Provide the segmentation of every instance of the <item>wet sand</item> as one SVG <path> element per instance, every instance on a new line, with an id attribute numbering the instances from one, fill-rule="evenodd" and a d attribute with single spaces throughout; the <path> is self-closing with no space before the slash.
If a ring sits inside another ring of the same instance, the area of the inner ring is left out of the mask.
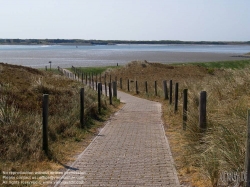
<path id="1" fill-rule="evenodd" d="M 7 63 L 27 66 L 37 68 L 42 68 L 49 65 L 48 62 L 52 60 L 52 67 L 56 67 L 59 66 L 63 68 L 71 67 L 72 65 L 77 67 L 98 66 L 112 66 L 117 64 L 124 65 L 131 61 L 140 60 L 145 60 L 149 62 L 157 62 L 170 64 L 171 63 L 203 62 L 235 60 L 250 59 L 246 57 L 236 57 L 244 54 L 232 53 L 220 53 L 198 52 L 176 52 L 154 51 L 92 51 L 88 53 L 65 53 L 64 51 L 60 51 L 56 53 L 53 51 L 34 51 L 31 53 L 18 53 L 14 52 L 8 53 L 4 53 L 1 55 L 1 62 Z"/>
<path id="2" fill-rule="evenodd" d="M 131 52 L 127 54 L 123 54 L 119 55 L 119 57 L 114 56 L 109 59 L 111 60 L 114 58 L 120 58 L 120 60 L 124 59 L 125 61 L 140 60 L 146 60 L 150 62 L 174 63 L 183 62 L 201 62 L 220 61 L 233 60 L 237 60 L 248 59 L 244 57 L 238 57 L 243 54 L 231 53 L 217 53 L 197 52 L 135 52 L 131 53 Z"/>
<path id="3" fill-rule="evenodd" d="M 76 63 L 74 64 L 77 66 L 99 66 L 116 65 L 116 63 L 119 63 L 119 65 L 124 65 L 131 61 L 139 60 L 141 61 L 145 60 L 149 62 L 157 62 L 169 64 L 174 63 L 178 63 L 199 62 L 205 62 L 238 60 L 250 59 L 246 57 L 238 57 L 243 54 L 231 53 L 218 53 L 196 52 L 124 52 L 122 53 L 115 53 L 111 55 L 105 56 L 98 56 L 96 60 L 88 61 L 88 59 L 86 59 L 86 64 L 82 62 Z"/>

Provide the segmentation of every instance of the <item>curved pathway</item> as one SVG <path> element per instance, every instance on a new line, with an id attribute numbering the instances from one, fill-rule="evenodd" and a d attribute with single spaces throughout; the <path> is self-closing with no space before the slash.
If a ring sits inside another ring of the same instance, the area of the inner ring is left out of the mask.
<path id="1" fill-rule="evenodd" d="M 161 104 L 132 96 L 128 94 L 118 91 L 118 97 L 122 102 L 126 103 L 123 108 L 119 111 L 111 118 L 100 132 L 99 134 L 71 166 L 74 170 L 69 169 L 55 186 L 82 186 L 90 187 L 103 186 L 108 187 L 119 186 L 125 186 L 129 187 L 136 186 L 151 186 L 149 187 L 165 186 L 178 187 L 179 183 L 168 142 L 166 137 L 161 118 Z M 67 181 L 71 179 L 77 180 L 80 184 L 68 184 Z M 73 173 L 72 175 L 71 171 L 76 171 L 80 174 Z"/>

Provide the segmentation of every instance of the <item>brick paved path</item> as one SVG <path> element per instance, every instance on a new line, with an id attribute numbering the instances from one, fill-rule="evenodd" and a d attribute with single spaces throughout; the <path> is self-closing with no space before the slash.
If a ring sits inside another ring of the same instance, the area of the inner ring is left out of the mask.
<path id="1" fill-rule="evenodd" d="M 71 173 L 72 170 L 68 170 L 61 179 L 62 182 L 54 186 L 81 186 L 92 187 L 103 186 L 107 187 L 120 186 L 125 186 L 129 187 L 138 186 L 148 186 L 152 187 L 163 186 L 169 186 L 176 187 L 180 185 L 177 177 L 168 143 L 161 120 L 161 107 L 160 103 L 150 101 L 138 98 L 122 92 L 118 92 L 118 97 L 121 101 L 126 103 L 122 109 L 114 115 L 101 131 L 97 137 L 92 142 L 79 157 L 72 166 L 78 172 L 83 172 L 81 173 Z M 80 184 L 68 184 L 69 180 L 73 180 L 82 183 Z"/>

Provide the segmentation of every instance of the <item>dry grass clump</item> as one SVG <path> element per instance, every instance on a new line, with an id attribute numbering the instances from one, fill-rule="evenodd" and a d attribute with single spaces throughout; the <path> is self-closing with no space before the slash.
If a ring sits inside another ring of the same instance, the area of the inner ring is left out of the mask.
<path id="1" fill-rule="evenodd" d="M 105 115 L 108 108 L 105 104 L 106 98 L 102 97 L 102 113 L 99 114 L 97 108 L 97 93 L 85 86 L 85 115 L 86 129 L 80 129 L 80 108 L 79 104 L 80 100 L 80 88 L 84 86 L 79 82 L 68 79 L 60 75 L 56 75 L 50 72 L 43 72 L 26 67 L 10 65 L 1 63 L 0 68 L 1 72 L 0 83 L 0 172 L 3 167 L 13 170 L 21 170 L 15 166 L 19 164 L 36 163 L 45 161 L 48 159 L 58 162 L 64 162 L 66 157 L 70 154 L 65 154 L 65 149 L 72 150 L 68 145 L 73 145 L 69 142 L 78 142 L 84 139 L 88 133 L 95 132 L 89 128 L 95 124 L 95 121 L 103 121 Z M 48 128 L 49 142 L 49 157 L 45 156 L 42 150 L 42 94 L 49 94 L 49 124 Z M 114 102 L 115 106 L 119 103 Z"/>
<path id="2" fill-rule="evenodd" d="M 246 131 L 247 109 L 250 108 L 250 80 L 249 76 L 250 72 L 249 68 L 239 70 L 221 69 L 213 68 L 213 73 L 211 73 L 209 68 L 193 65 L 175 66 L 153 63 L 137 62 L 133 62 L 122 68 L 118 69 L 113 72 L 112 77 L 117 76 L 118 80 L 121 76 L 123 80 L 123 90 L 127 91 L 127 78 L 132 83 L 130 93 L 135 94 L 134 81 L 137 80 L 139 84 L 139 89 L 140 93 L 137 96 L 159 101 L 163 104 L 164 118 L 167 124 L 167 129 L 166 133 L 170 141 L 172 151 L 179 172 L 179 176 L 183 184 L 191 182 L 193 186 L 216 186 L 231 185 L 222 183 L 220 176 L 220 172 L 240 172 L 244 171 L 244 165 L 246 144 Z M 169 101 L 163 101 L 162 80 L 173 80 L 173 83 L 179 82 L 179 110 L 175 113 L 173 105 L 169 105 Z M 199 122 L 199 96 L 201 91 L 207 91 L 207 130 L 203 134 L 198 126 Z M 182 90 L 188 88 L 188 119 L 186 132 L 182 130 Z M 154 96 L 154 83 L 155 79 L 158 83 L 158 96 Z M 149 85 L 149 93 L 145 95 L 145 88 L 144 83 L 146 80 Z"/>
<path id="3" fill-rule="evenodd" d="M 231 70 L 226 70 L 223 75 L 207 79 L 207 78 L 195 84 L 186 83 L 185 87 L 187 87 L 189 91 L 189 111 L 188 115 L 189 119 L 187 126 L 187 132 L 184 133 L 186 142 L 187 141 L 185 158 L 188 166 L 195 166 L 203 171 L 202 173 L 204 177 L 210 179 L 212 186 L 219 186 L 220 172 L 243 172 L 244 168 L 246 133 L 247 110 L 250 106 L 250 90 L 249 92 L 250 84 L 250 79 L 248 76 L 250 72 L 250 69 L 233 71 Z M 207 103 L 208 101 L 207 110 L 207 124 L 208 128 L 206 133 L 200 133 L 198 125 L 198 93 L 202 90 L 206 90 L 208 94 Z"/>

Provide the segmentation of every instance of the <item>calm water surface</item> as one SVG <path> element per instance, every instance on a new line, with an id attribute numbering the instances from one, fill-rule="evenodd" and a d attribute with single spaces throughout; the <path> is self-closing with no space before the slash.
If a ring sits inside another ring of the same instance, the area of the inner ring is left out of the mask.
<path id="1" fill-rule="evenodd" d="M 84 46 L 74 46 L 52 45 L 0 45 L 0 62 L 15 64 L 34 67 L 41 67 L 48 66 L 50 61 L 52 61 L 52 66 L 71 67 L 72 65 L 77 66 L 97 66 L 116 65 L 116 63 L 123 64 L 133 60 L 146 60 L 152 62 L 162 62 L 166 63 L 181 62 L 210 61 L 240 59 L 234 56 L 250 52 L 250 45 L 179 45 L 170 45 L 106 45 Z"/>

